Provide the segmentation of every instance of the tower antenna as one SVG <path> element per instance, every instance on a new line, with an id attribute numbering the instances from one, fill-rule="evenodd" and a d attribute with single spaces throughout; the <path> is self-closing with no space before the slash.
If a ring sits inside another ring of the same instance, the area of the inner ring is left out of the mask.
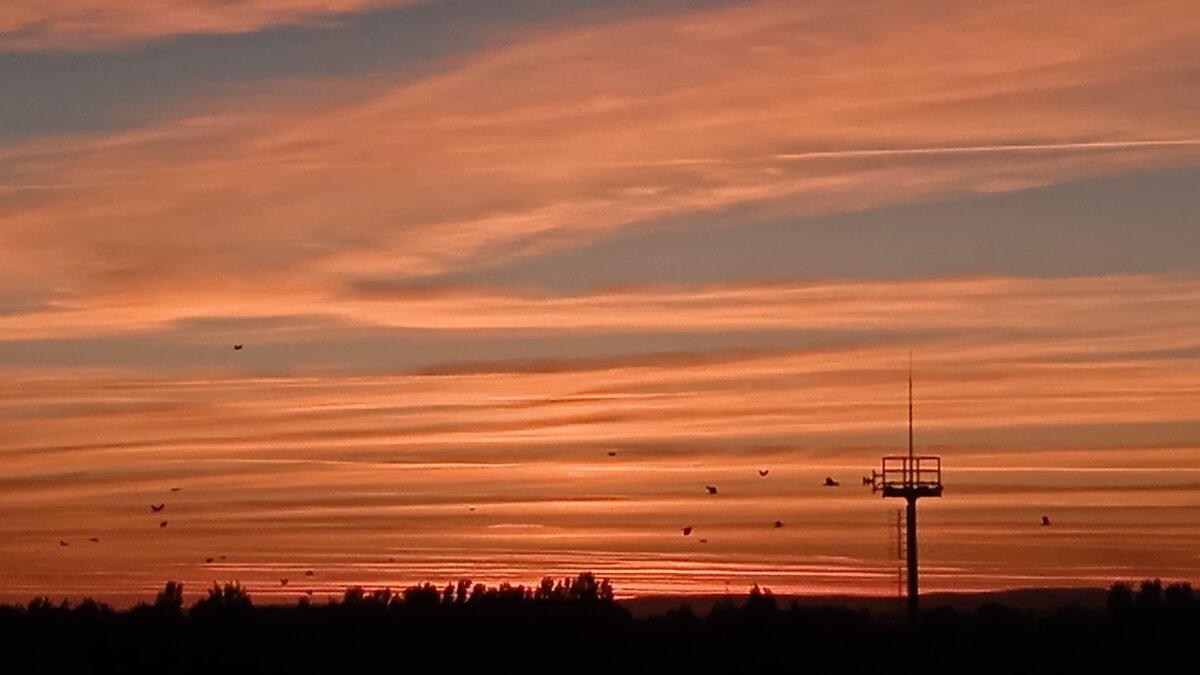
<path id="1" fill-rule="evenodd" d="M 914 455 L 913 428 L 913 359 L 912 352 L 910 349 L 909 356 L 908 393 L 908 451 L 910 463 Z"/>
<path id="2" fill-rule="evenodd" d="M 907 560 L 907 589 L 908 611 L 910 618 L 915 618 L 918 612 L 919 592 L 917 529 L 917 500 L 922 497 L 941 497 L 944 489 L 941 478 L 941 457 L 926 455 L 918 456 L 914 454 L 913 431 L 913 395 L 912 354 L 910 350 L 908 384 L 908 455 L 883 456 L 881 470 L 872 472 L 871 477 L 864 477 L 863 482 L 871 487 L 873 492 L 882 492 L 882 496 L 905 498 L 906 504 L 903 520 L 906 532 L 904 549 Z"/>

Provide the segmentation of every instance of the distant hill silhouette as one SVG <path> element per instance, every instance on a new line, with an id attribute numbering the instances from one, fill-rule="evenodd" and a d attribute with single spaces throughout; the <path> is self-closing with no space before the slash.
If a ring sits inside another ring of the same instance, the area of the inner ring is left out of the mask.
<path id="1" fill-rule="evenodd" d="M 442 586 L 425 584 L 401 590 L 350 588 L 336 601 L 315 604 L 305 596 L 294 606 L 258 606 L 238 583 L 216 584 L 188 608 L 181 585 L 170 581 L 153 602 L 119 612 L 89 599 L 77 605 L 37 597 L 25 605 L 0 605 L 0 643 L 7 672 L 265 673 L 456 672 L 661 673 L 860 672 L 881 669 L 913 673 L 1012 672 L 1170 672 L 1171 664 L 1187 665 L 1200 629 L 1200 606 L 1189 585 L 1147 581 L 1136 587 L 1114 583 L 1098 607 L 1072 603 L 1054 610 L 1033 611 L 988 601 L 967 610 L 944 606 L 923 613 L 914 621 L 864 608 L 801 605 L 756 587 L 736 601 L 719 601 L 703 612 L 683 605 L 648 616 L 637 616 L 615 599 L 611 584 L 586 572 L 570 579 L 546 579 L 534 586 L 484 586 L 465 579 Z M 1025 597 L 1012 593 L 992 596 L 999 600 Z"/>
<path id="2" fill-rule="evenodd" d="M 1045 612 L 1067 607 L 1077 607 L 1090 610 L 1104 609 L 1109 591 L 1101 588 L 1034 588 L 970 593 L 928 593 L 922 595 L 922 605 L 929 610 L 946 607 L 960 611 L 973 611 L 984 605 L 997 604 L 1016 609 Z M 620 600 L 620 604 L 628 609 L 636 617 L 642 618 L 664 613 L 685 604 L 700 614 L 706 614 L 716 605 L 722 603 L 743 604 L 747 595 L 698 594 L 677 596 L 643 596 Z M 784 605 L 793 604 L 802 607 L 836 607 L 854 610 L 866 609 L 874 614 L 885 615 L 903 612 L 902 599 L 897 597 L 841 595 L 775 595 L 776 601 Z"/>

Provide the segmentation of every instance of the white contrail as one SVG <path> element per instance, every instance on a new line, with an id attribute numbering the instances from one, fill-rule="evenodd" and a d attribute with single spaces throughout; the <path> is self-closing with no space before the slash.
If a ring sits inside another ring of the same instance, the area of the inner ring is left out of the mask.
<path id="1" fill-rule="evenodd" d="M 571 166 L 586 166 L 600 168 L 721 165 L 754 163 L 767 159 L 777 161 L 792 161 L 826 159 L 1012 153 L 1064 150 L 1084 151 L 1093 150 L 1114 150 L 1159 147 L 1179 147 L 1200 146 L 1200 139 L 1105 141 L 957 146 L 849 149 L 780 153 L 756 157 L 708 158 L 685 158 L 624 162 L 580 163 Z M 0 193 L 26 191 L 47 191 L 103 187 L 114 187 L 144 184 L 144 180 L 82 182 L 78 183 L 0 184 Z M 308 168 L 360 168 L 385 167 L 394 163 L 389 161 L 338 164 L 330 163 Z M 289 164 L 287 159 L 250 161 L 253 164 Z M 167 167 L 155 169 L 159 172 L 191 170 L 195 167 Z"/>
<path id="2" fill-rule="evenodd" d="M 935 146 L 900 148 L 855 148 L 836 150 L 821 150 L 753 156 L 720 158 L 714 157 L 687 157 L 656 160 L 615 162 L 585 162 L 568 165 L 600 168 L 682 167 L 697 166 L 722 166 L 760 163 L 764 161 L 790 161 L 884 157 L 927 156 L 973 154 L 1038 152 L 1043 151 L 1095 151 L 1163 147 L 1179 147 L 1200 146 L 1200 139 L 1177 139 L 1173 140 L 1140 140 L 978 145 L 972 146 Z"/>
<path id="3" fill-rule="evenodd" d="M 1130 149 L 1148 147 L 1199 146 L 1200 139 L 1178 139 L 1174 140 L 1097 141 L 1087 142 L 1040 143 L 1022 144 L 1001 144 L 966 146 L 947 146 L 904 148 L 853 149 L 786 153 L 771 155 L 774 160 L 791 160 L 893 156 L 908 156 L 1030 152 L 1060 150 L 1097 150 Z"/>

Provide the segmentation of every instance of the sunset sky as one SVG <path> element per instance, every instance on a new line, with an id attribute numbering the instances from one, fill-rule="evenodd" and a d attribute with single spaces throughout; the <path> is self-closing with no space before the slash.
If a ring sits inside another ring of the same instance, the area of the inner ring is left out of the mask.
<path id="1" fill-rule="evenodd" d="M 923 591 L 1106 585 L 1117 579 L 1200 580 L 1200 13 L 1194 0 L 788 0 L 7 0 L 0 5 L 0 601 L 92 596 L 120 604 L 151 597 L 167 578 L 184 581 L 190 596 L 215 581 L 240 580 L 260 600 L 452 579 L 524 582 L 588 570 L 612 578 L 619 595 L 744 591 L 756 582 L 780 593 L 896 593 L 889 520 L 903 503 L 872 496 L 858 478 L 906 446 L 908 361 L 913 354 L 917 451 L 943 456 L 946 496 L 921 502 Z"/>

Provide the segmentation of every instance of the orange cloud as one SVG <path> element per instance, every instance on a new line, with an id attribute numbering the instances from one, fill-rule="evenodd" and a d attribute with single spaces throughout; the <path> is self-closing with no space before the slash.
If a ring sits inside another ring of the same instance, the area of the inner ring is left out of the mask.
<path id="1" fill-rule="evenodd" d="M 0 49 L 20 51 L 50 49 L 87 50 L 109 48 L 130 43 L 183 34 L 250 32 L 274 25 L 311 23 L 347 13 L 414 3 L 422 0 L 240 0 L 234 4 L 221 0 L 39 0 L 27 3 L 6 3 L 0 10 Z"/>
<path id="2" fill-rule="evenodd" d="M 213 577 L 204 557 L 229 553 L 218 573 L 263 589 L 288 569 L 320 568 L 323 589 L 354 583 L 392 585 L 452 575 L 523 580 L 587 568 L 614 576 L 624 592 L 721 591 L 725 585 L 888 593 L 893 581 L 886 551 L 886 506 L 860 492 L 820 488 L 823 475 L 854 477 L 903 444 L 905 353 L 917 352 L 918 445 L 945 455 L 950 491 L 924 512 L 928 589 L 1105 583 L 1122 576 L 1195 577 L 1198 373 L 1194 314 L 1200 291 L 1195 275 L 1022 279 L 985 277 L 890 283 L 847 280 L 608 289 L 570 295 L 501 287 L 411 286 L 410 277 L 469 268 L 594 240 L 651 220 L 756 202 L 787 216 L 1059 181 L 1105 172 L 1196 161 L 1195 87 L 1172 87 L 1164 63 L 1196 65 L 1189 3 L 1030 3 L 1004 9 L 890 2 L 867 13 L 845 3 L 771 3 L 550 34 L 454 63 L 421 80 L 373 79 L 374 99 L 288 112 L 288 100 L 195 103 L 183 118 L 121 133 L 36 141 L 0 151 L 0 297 L 23 301 L 0 313 L 0 332 L 8 342 L 134 336 L 153 330 L 184 343 L 196 319 L 307 316 L 337 327 L 434 330 L 470 338 L 483 354 L 392 373 L 307 369 L 267 373 L 249 365 L 170 372 L 7 367 L 0 384 L 4 476 L 0 478 L 0 597 L 23 600 L 36 593 L 145 597 L 166 577 L 203 585 Z M 482 346 L 495 333 L 538 336 L 719 331 L 842 331 L 855 337 L 818 347 L 637 354 L 513 364 L 488 357 Z M 170 494 L 172 527 L 159 532 L 144 511 Z M 676 533 L 684 516 L 711 540 L 706 553 Z M 107 546 L 59 548 L 56 541 L 97 535 Z M 721 484 L 721 502 L 694 494 L 707 482 Z M 1109 500 L 1118 487 L 1137 490 L 1116 509 Z M 1138 472 L 1119 481 L 1089 465 Z M 261 348 L 292 345 L 279 330 Z M 1057 525 L 1038 530 L 1045 511 Z"/>
<path id="3" fill-rule="evenodd" d="M 0 533 L 5 543 L 3 598 L 20 599 L 41 591 L 131 599 L 169 576 L 200 584 L 213 574 L 203 558 L 228 553 L 222 572 L 264 587 L 286 570 L 318 568 L 327 587 L 356 583 L 393 586 L 447 576 L 517 580 L 587 568 L 613 575 L 624 592 L 719 592 L 729 579 L 792 591 L 889 592 L 886 505 L 850 483 L 904 443 L 904 353 L 891 345 L 748 355 L 716 363 L 644 362 L 598 370 L 433 375 L 312 373 L 266 377 L 195 371 L 170 375 L 109 371 L 9 370 L 0 387 L 5 474 L 0 480 Z M 929 588 L 946 589 L 1103 584 L 1131 574 L 1194 578 L 1195 486 L 1200 481 L 1195 416 L 1199 375 L 1195 358 L 1102 353 L 1058 359 L 999 344 L 985 360 L 965 344 L 918 342 L 917 447 L 944 455 L 950 488 L 945 499 L 924 508 Z M 172 528 L 156 533 L 145 504 L 167 499 Z M 704 533 L 712 547 L 699 557 L 694 542 L 673 535 L 685 521 Z M 98 535 L 107 548 L 59 550 L 57 541 Z M 1100 557 L 1078 538 L 1107 542 L 1113 553 Z M 842 476 L 845 489 L 821 488 L 824 475 Z M 1053 513 L 1055 530 L 1039 531 L 1038 520 Z M 706 483 L 721 486 L 719 499 L 702 494 Z M 1154 443 L 1155 428 L 1175 442 Z M 770 524 L 778 518 L 789 525 L 777 534 Z"/>
<path id="4" fill-rule="evenodd" d="M 911 17 L 908 3 L 882 3 L 870 14 L 829 4 L 764 3 L 735 9 L 643 20 L 554 33 L 478 55 L 414 82 L 374 77 L 370 102 L 345 102 L 321 111 L 285 112 L 288 99 L 256 105 L 197 104 L 182 119 L 124 133 L 34 142 L 0 151 L 0 231 L 7 271 L 0 273 L 0 288 L 39 289 L 56 300 L 73 301 L 95 292 L 244 285 L 256 288 L 388 276 L 401 278 L 474 267 L 588 242 L 653 219 L 759 203 L 781 217 L 827 212 L 950 194 L 1011 189 L 1123 170 L 1193 162 L 1200 157 L 1192 88 L 1175 87 L 1156 63 L 1192 63 L 1194 51 L 1180 48 L 1195 31 L 1164 8 L 1122 3 L 1034 3 L 1001 14 L 963 6 Z M 1121 105 L 1095 105 L 1098 96 Z"/>
<path id="5" fill-rule="evenodd" d="M 520 330 L 530 333 L 803 329 L 845 329 L 884 332 L 909 330 L 1054 331 L 1064 340 L 1076 335 L 1087 343 L 1131 347 L 1153 333 L 1164 348 L 1191 346 L 1189 311 L 1200 292 L 1195 276 L 1117 276 L 1035 279 L 985 277 L 891 282 L 832 280 L 787 283 L 633 287 L 564 295 L 500 287 L 437 287 L 365 289 L 327 288 L 318 280 L 260 287 L 214 285 L 210 288 L 133 288 L 91 297 L 75 306 L 67 303 L 0 316 L 0 327 L 10 339 L 111 335 L 166 328 L 193 318 L 252 318 L 260 316 L 320 316 L 350 325 L 451 331 Z"/>

